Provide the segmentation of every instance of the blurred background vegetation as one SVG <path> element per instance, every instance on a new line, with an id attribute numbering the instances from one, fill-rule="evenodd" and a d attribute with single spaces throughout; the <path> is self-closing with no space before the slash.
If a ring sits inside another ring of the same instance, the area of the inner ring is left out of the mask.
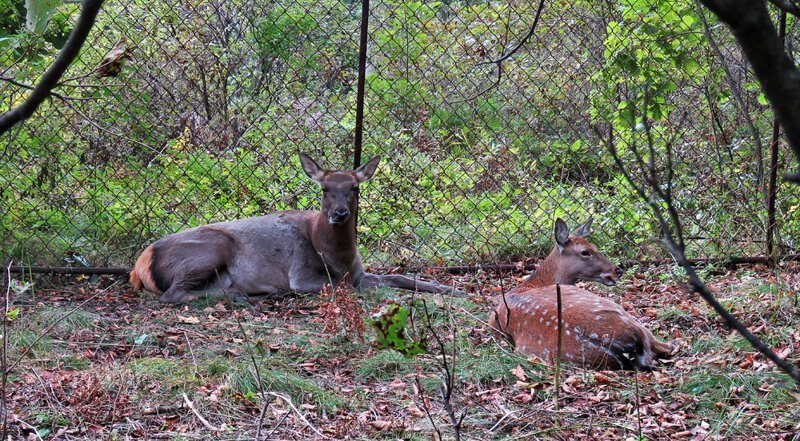
<path id="1" fill-rule="evenodd" d="M 494 60 L 520 43 L 532 25 L 538 1 L 373 1 L 370 18 L 363 161 L 378 153 L 384 157 L 376 177 L 362 189 L 358 243 L 368 265 L 444 265 L 506 261 L 549 252 L 553 218 L 564 217 L 572 226 L 594 215 L 594 241 L 611 257 L 634 259 L 662 258 L 656 225 L 614 165 L 597 134 L 613 128 L 624 161 L 634 161 L 625 146 L 649 141 L 661 152 L 669 144 L 676 157 L 675 193 L 688 238 L 690 258 L 764 255 L 766 232 L 766 189 L 772 114 L 734 41 L 710 13 L 704 18 L 692 0 L 548 1 L 532 38 L 503 64 L 499 82 Z M 300 170 L 296 152 L 305 151 L 329 168 L 351 168 L 353 161 L 360 2 L 329 0 L 254 2 L 242 0 L 108 1 L 80 57 L 36 115 L 0 138 L 0 258 L 25 264 L 60 265 L 82 257 L 92 266 L 127 266 L 150 241 L 189 226 L 262 214 L 276 210 L 317 208 L 320 191 Z M 55 56 L 78 18 L 78 2 L 0 0 L 0 112 L 20 103 Z M 778 252 L 797 253 L 800 246 L 799 196 L 782 185 L 778 190 Z M 786 46 L 793 57 L 800 30 L 790 15 Z M 790 157 L 781 144 L 778 173 Z M 645 139 L 643 111 L 651 128 L 652 140 Z"/>

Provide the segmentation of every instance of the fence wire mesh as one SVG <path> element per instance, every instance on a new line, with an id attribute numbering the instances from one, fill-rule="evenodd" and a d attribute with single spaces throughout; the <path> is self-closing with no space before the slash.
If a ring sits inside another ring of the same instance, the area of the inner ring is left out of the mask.
<path id="1" fill-rule="evenodd" d="M 721 257 L 764 254 L 766 231 L 766 187 L 772 114 L 728 30 L 691 1 L 625 0 L 618 2 L 569 1 L 546 3 L 529 39 L 540 2 L 516 1 L 373 2 L 370 14 L 363 157 L 383 157 L 377 176 L 362 189 L 358 231 L 362 254 L 370 265 L 445 265 L 494 262 L 541 254 L 550 248 L 553 220 L 560 216 L 573 225 L 594 216 L 596 244 L 616 258 L 646 259 L 663 257 L 656 226 L 646 207 L 623 180 L 600 137 L 612 129 L 624 161 L 633 161 L 628 145 L 648 141 L 661 153 L 669 144 L 675 156 L 674 186 L 692 257 Z M 331 169 L 352 165 L 361 3 L 332 0 L 253 2 L 241 0 L 108 1 L 80 56 L 50 98 L 33 117 L 3 136 L 0 154 L 2 260 L 34 265 L 128 266 L 145 245 L 166 234 L 200 224 L 262 214 L 276 210 L 317 208 L 320 191 L 301 172 L 296 153 L 303 150 Z M 26 31 L 24 1 L 10 0 L 10 12 L 0 19 L 0 111 L 20 103 L 55 56 L 78 17 L 79 4 L 63 3 L 40 32 Z M 798 252 L 797 194 L 782 186 L 778 192 L 778 242 L 782 253 Z M 786 46 L 793 57 L 799 27 L 790 19 Z M 782 145 L 779 172 L 790 157 Z"/>

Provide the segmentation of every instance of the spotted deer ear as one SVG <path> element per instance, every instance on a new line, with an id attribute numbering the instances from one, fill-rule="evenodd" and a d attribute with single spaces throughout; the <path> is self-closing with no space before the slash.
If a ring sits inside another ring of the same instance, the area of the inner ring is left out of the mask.
<path id="1" fill-rule="evenodd" d="M 557 218 L 555 222 L 555 237 L 556 243 L 560 252 L 567 245 L 569 238 L 569 231 L 565 222 L 561 218 Z"/>

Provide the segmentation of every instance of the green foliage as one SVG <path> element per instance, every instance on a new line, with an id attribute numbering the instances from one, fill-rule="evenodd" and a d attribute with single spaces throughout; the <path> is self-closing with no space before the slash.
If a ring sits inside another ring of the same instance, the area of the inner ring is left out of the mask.
<path id="1" fill-rule="evenodd" d="M 660 233 L 603 148 L 589 124 L 611 123 L 624 162 L 632 164 L 631 145 L 647 143 L 642 117 L 647 115 L 657 155 L 664 152 L 667 140 L 679 135 L 680 211 L 689 216 L 690 254 L 701 255 L 760 252 L 763 221 L 759 190 L 750 163 L 755 153 L 742 123 L 724 121 L 738 117 L 728 85 L 707 44 L 693 1 L 629 0 L 616 4 L 569 3 L 575 14 L 569 24 L 540 21 L 536 35 L 503 65 L 502 80 L 493 88 L 494 66 L 479 64 L 506 51 L 523 36 L 537 5 L 530 2 L 384 2 L 372 9 L 363 156 L 379 153 L 385 158 L 375 178 L 363 187 L 358 229 L 360 251 L 369 264 L 448 264 L 510 260 L 547 252 L 551 248 L 550 227 L 556 215 L 581 221 L 591 214 L 603 222 L 593 239 L 607 254 L 622 258 L 652 258 L 664 255 L 655 242 Z M 18 261 L 25 255 L 38 264 L 62 265 L 68 251 L 84 256 L 91 265 L 128 266 L 146 243 L 166 234 L 200 224 L 262 214 L 275 210 L 317 208 L 319 191 L 298 169 L 296 151 L 306 151 L 330 168 L 352 164 L 350 141 L 355 122 L 356 33 L 361 12 L 356 3 L 326 0 L 258 4 L 233 0 L 212 8 L 202 1 L 156 2 L 108 3 L 91 38 L 92 50 L 84 50 L 67 75 L 89 78 L 105 52 L 124 36 L 135 50 L 117 78 L 91 79 L 92 87 L 61 86 L 58 91 L 81 100 L 48 100 L 37 115 L 0 146 L 0 207 L 0 245 L 3 259 Z M 60 3 L 40 36 L 25 29 L 25 1 L 13 0 L 0 17 L 0 64 L 10 68 L 2 75 L 31 85 L 50 62 L 77 18 L 78 4 Z M 780 189 L 779 216 L 785 246 L 796 249 L 798 199 L 786 187 Z M 0 80 L 0 112 L 19 102 L 29 91 Z M 744 84 L 753 107 L 758 108 L 758 84 Z M 692 124 L 676 125 L 676 115 L 689 110 Z M 581 44 L 565 44 L 581 34 L 596 36 Z M 745 238 L 732 238 L 728 231 L 734 224 Z M 760 116 L 755 125 L 766 128 L 769 119 Z"/>
<path id="2" fill-rule="evenodd" d="M 373 319 L 371 323 L 377 334 L 376 341 L 378 347 L 392 349 L 409 358 L 427 352 L 427 343 L 424 339 L 419 341 L 410 340 L 406 336 L 406 324 L 409 314 L 409 309 L 397 304 L 389 304 Z"/>
<path id="3" fill-rule="evenodd" d="M 41 33 L 45 28 L 47 24 L 54 14 L 55 14 L 56 8 L 61 2 L 60 0 L 25 0 L 26 12 L 26 28 L 29 32 L 36 33 Z"/>

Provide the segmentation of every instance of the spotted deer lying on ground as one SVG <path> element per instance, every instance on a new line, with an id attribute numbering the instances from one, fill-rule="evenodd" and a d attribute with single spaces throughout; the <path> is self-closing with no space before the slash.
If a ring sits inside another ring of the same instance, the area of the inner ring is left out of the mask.
<path id="1" fill-rule="evenodd" d="M 201 226 L 166 236 L 147 247 L 139 257 L 129 277 L 134 288 L 160 293 L 161 302 L 178 302 L 190 295 L 222 296 L 245 298 L 249 295 L 291 292 L 316 293 L 332 281 L 335 286 L 346 276 L 354 287 L 364 289 L 385 286 L 438 293 L 449 292 L 465 294 L 443 285 L 413 279 L 399 275 L 378 275 L 365 272 L 356 246 L 355 221 L 353 214 L 356 209 L 358 185 L 372 177 L 380 160 L 378 156 L 353 171 L 327 171 L 302 152 L 299 158 L 304 172 L 324 189 L 320 211 L 280 211 L 263 216 Z"/>
<path id="2" fill-rule="evenodd" d="M 570 235 L 563 220 L 557 219 L 555 226 L 556 247 L 541 264 L 537 271 L 508 293 L 500 302 L 490 318 L 490 325 L 510 338 L 519 351 L 546 359 L 554 358 L 557 350 L 558 331 L 562 331 L 562 343 L 561 360 L 598 369 L 652 370 L 655 358 L 669 358 L 673 347 L 657 340 L 651 332 L 614 302 L 571 285 L 579 280 L 596 281 L 609 286 L 617 282 L 622 273 L 621 269 L 598 251 L 597 247 L 586 240 L 591 226 L 591 220 L 579 227 Z M 562 301 L 562 328 L 558 327 L 556 283 L 560 286 Z"/>

